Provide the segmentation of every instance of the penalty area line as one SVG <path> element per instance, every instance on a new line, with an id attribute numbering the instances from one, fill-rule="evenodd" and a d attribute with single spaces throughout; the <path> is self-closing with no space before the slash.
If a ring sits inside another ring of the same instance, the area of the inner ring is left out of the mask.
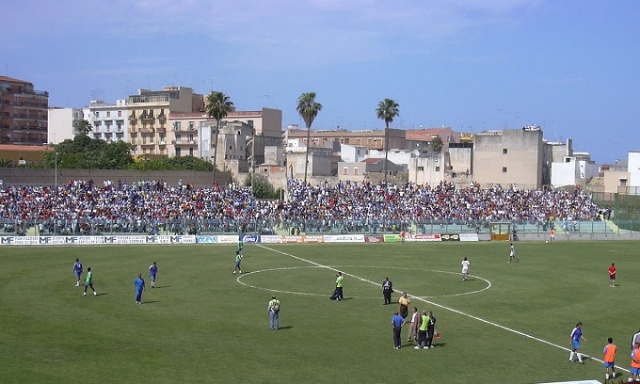
<path id="1" fill-rule="evenodd" d="M 414 299 L 447 311 L 466 317 L 503 330 L 541 343 L 550 346 L 563 350 L 567 352 L 571 352 L 571 349 L 564 347 L 560 345 L 534 336 L 479 317 L 473 315 L 459 310 L 436 303 L 419 296 L 415 296 L 408 292 L 407 293 Z M 333 267 L 315 262 L 289 253 L 265 246 L 261 244 L 255 244 L 264 249 L 287 256 L 306 263 L 322 268 L 342 273 L 344 275 L 357 279 L 357 280 L 379 286 L 377 282 L 345 272 Z M 582 354 L 584 357 L 597 362 L 604 363 L 604 361 L 590 355 Z M 629 373 L 629 370 L 616 365 L 616 369 Z M 397 290 L 404 292 L 401 288 Z"/>

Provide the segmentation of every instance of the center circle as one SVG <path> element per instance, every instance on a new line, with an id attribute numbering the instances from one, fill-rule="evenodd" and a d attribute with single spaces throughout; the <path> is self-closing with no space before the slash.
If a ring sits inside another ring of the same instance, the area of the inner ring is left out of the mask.
<path id="1" fill-rule="evenodd" d="M 318 269 L 325 269 L 333 272 L 339 270 L 348 278 L 350 277 L 356 280 L 380 287 L 381 283 L 358 276 L 344 271 L 346 269 L 375 269 L 404 270 L 416 272 L 424 272 L 440 274 L 445 274 L 460 277 L 460 273 L 448 271 L 410 268 L 406 267 L 380 266 L 318 266 L 299 266 L 272 268 L 254 271 L 245 273 L 237 277 L 237 282 L 245 286 L 274 293 L 278 293 L 307 296 L 324 297 L 328 297 L 332 292 L 322 293 L 304 292 L 273 288 L 251 284 L 244 281 L 246 277 L 272 272 L 289 271 L 296 271 Z M 473 280 L 481 281 L 485 283 L 484 287 L 470 291 L 447 294 L 421 295 L 417 293 L 424 288 L 419 286 L 403 287 L 411 296 L 424 299 L 462 296 L 479 293 L 489 289 L 492 285 L 490 281 L 481 277 L 473 275 L 469 275 L 471 281 L 465 283 L 459 282 L 467 286 L 471 285 Z M 350 297 L 364 299 L 379 299 L 380 296 L 347 295 Z M 400 288 L 396 289 L 396 293 L 399 293 Z M 311 278 L 311 276 L 301 276 L 304 277 Z"/>

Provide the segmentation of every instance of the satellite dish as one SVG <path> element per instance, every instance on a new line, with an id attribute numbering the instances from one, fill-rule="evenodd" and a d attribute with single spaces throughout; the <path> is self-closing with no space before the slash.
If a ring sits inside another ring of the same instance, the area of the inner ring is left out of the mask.
<path id="1" fill-rule="evenodd" d="M 413 154 L 416 156 L 414 157 L 419 157 L 420 153 L 418 149 L 415 149 L 413 152 Z"/>

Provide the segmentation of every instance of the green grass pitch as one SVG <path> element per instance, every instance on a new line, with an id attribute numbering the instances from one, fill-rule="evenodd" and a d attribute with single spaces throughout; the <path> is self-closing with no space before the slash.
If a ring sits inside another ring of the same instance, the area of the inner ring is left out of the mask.
<path id="1" fill-rule="evenodd" d="M 568 363 L 569 334 L 578 320 L 584 322 L 583 352 L 600 360 L 607 337 L 613 337 L 618 349 L 617 364 L 629 369 L 630 336 L 640 328 L 635 305 L 640 288 L 638 242 L 516 243 L 520 263 L 507 264 L 509 243 L 478 243 L 246 245 L 241 277 L 232 273 L 235 247 L 222 245 L 61 247 L 2 247 L 0 264 L 0 383 L 138 382 L 167 383 L 532 383 L 605 378 L 601 362 L 587 359 L 584 365 Z M 409 345 L 394 351 L 390 321 L 397 305 L 384 306 L 380 285 L 388 275 L 397 291 L 406 290 L 419 310 L 434 310 L 442 336 L 431 350 L 415 350 Z M 78 258 L 93 271 L 97 296 L 82 297 L 82 287 L 76 287 L 71 265 Z M 279 331 L 270 331 L 266 307 L 272 293 L 282 301 Z M 345 272 L 345 302 L 330 301 L 336 275 L 332 267 Z M 141 272 L 147 283 L 143 306 L 134 304 L 133 279 Z M 471 280 L 463 283 L 459 275 L 461 259 L 466 255 L 471 263 Z M 160 266 L 156 289 L 150 289 L 147 269 L 154 260 Z M 607 269 L 612 261 L 618 268 L 617 288 L 610 288 Z"/>

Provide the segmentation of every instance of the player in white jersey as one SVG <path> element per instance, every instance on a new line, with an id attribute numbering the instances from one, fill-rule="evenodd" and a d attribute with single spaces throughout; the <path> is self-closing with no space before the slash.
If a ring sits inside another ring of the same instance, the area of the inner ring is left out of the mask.
<path id="1" fill-rule="evenodd" d="M 519 260 L 516 256 L 515 248 L 514 247 L 513 243 L 510 244 L 510 248 L 509 263 L 510 263 L 513 261 L 519 262 Z"/>
<path id="2" fill-rule="evenodd" d="M 463 281 L 467 281 L 468 279 L 470 262 L 468 261 L 467 257 L 464 257 L 463 261 L 461 262 L 462 270 L 461 269 L 462 279 Z"/>

